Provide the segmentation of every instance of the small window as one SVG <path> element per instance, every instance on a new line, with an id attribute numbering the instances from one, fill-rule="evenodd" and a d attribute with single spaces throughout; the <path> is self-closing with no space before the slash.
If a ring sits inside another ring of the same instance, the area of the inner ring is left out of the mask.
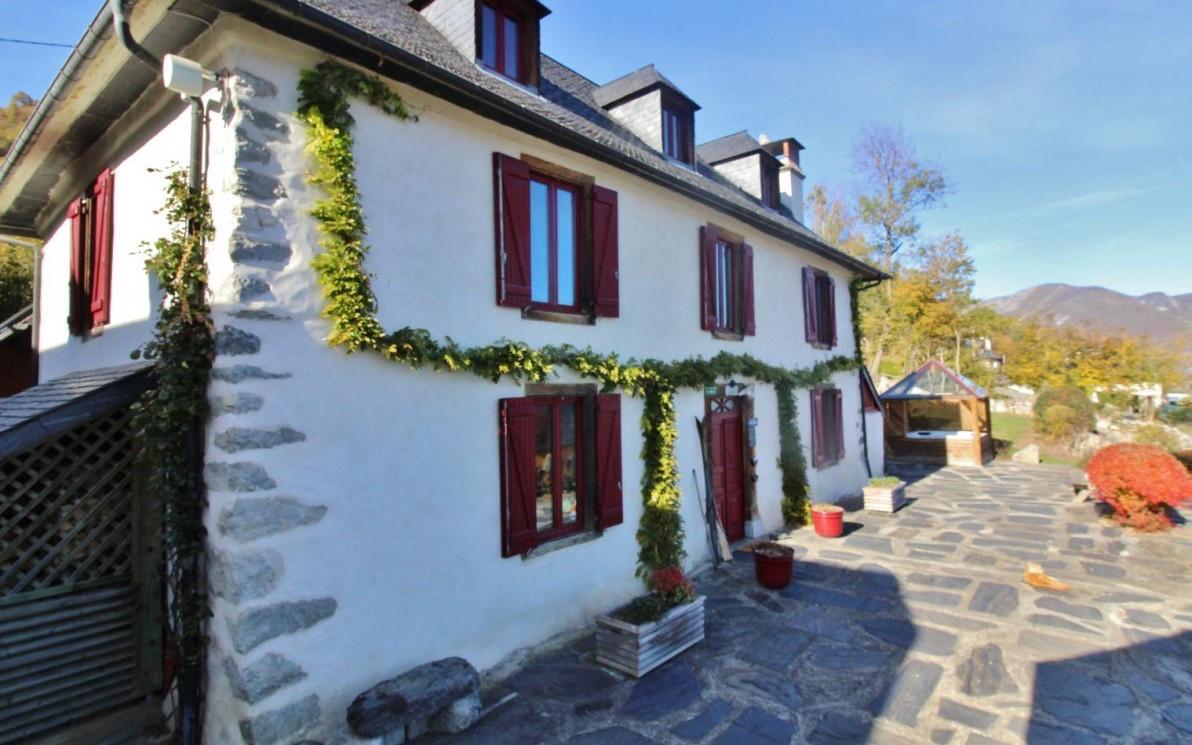
<path id="1" fill-rule="evenodd" d="M 706 330 L 732 337 L 740 337 L 755 334 L 753 286 L 753 249 L 741 240 L 709 224 L 702 229 L 702 261 L 701 270 L 702 292 L 702 327 Z"/>
<path id="2" fill-rule="evenodd" d="M 837 389 L 822 389 L 811 391 L 812 455 L 813 465 L 817 468 L 827 467 L 840 461 L 844 455 L 844 438 L 841 391 Z"/>
<path id="3" fill-rule="evenodd" d="M 477 39 L 478 47 L 477 60 L 486 67 L 510 79 L 526 83 L 533 83 L 533 76 L 529 72 L 534 63 L 529 57 L 532 35 L 530 26 L 536 26 L 535 19 L 527 17 L 525 12 L 510 8 L 514 3 L 484 2 L 479 5 Z"/>
<path id="4" fill-rule="evenodd" d="M 805 339 L 815 348 L 833 348 L 837 343 L 837 325 L 835 309 L 835 282 L 826 272 L 806 266 L 803 271 L 803 284 L 805 328 Z"/>
<path id="5" fill-rule="evenodd" d="M 113 241 L 114 173 L 109 169 L 102 172 L 85 193 L 69 205 L 68 212 L 71 234 L 70 275 L 70 302 L 69 325 L 72 334 L 82 336 L 105 326 L 110 320 L 112 245 Z"/>
<path id="6" fill-rule="evenodd" d="M 615 394 L 597 395 L 545 395 L 501 400 L 501 515 L 502 555 L 507 556 L 522 554 L 539 545 L 590 530 L 603 530 L 623 522 L 622 502 L 620 396 Z"/>
<path id="7" fill-rule="evenodd" d="M 671 106 L 663 105 L 663 151 L 666 156 L 687 163 L 691 163 L 692 141 L 692 114 Z"/>

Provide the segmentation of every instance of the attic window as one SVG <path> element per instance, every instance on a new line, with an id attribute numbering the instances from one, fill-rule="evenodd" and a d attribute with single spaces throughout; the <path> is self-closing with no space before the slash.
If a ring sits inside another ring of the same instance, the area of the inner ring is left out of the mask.
<path id="1" fill-rule="evenodd" d="M 761 168 L 761 201 L 767 206 L 771 208 L 777 209 L 780 203 L 779 188 L 778 169 L 772 162 L 768 162 L 768 158 L 763 157 Z"/>
<path id="2" fill-rule="evenodd" d="M 663 151 L 666 156 L 689 164 L 692 162 L 693 142 L 693 113 L 669 103 L 664 102 L 662 110 Z"/>
<path id="3" fill-rule="evenodd" d="M 477 61 L 485 67 L 515 81 L 536 86 L 538 75 L 538 15 L 533 4 L 516 0 L 487 0 L 477 3 Z"/>

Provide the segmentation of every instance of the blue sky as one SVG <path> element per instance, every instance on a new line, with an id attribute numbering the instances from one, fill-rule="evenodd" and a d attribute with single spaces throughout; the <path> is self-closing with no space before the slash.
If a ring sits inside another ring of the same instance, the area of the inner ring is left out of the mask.
<path id="1" fill-rule="evenodd" d="M 1151 291 L 1192 293 L 1192 2 L 908 2 L 795 2 L 791 0 L 599 0 L 546 0 L 552 11 L 542 28 L 543 50 L 600 83 L 652 61 L 704 108 L 697 115 L 697 140 L 702 141 L 743 129 L 776 137 L 795 135 L 807 148 L 802 161 L 810 184 L 850 185 L 850 145 L 860 127 L 873 123 L 900 125 L 917 143 L 921 155 L 942 165 L 956 188 L 945 208 L 924 215 L 925 230 L 933 234 L 957 230 L 969 241 L 978 267 L 977 293 L 986 298 L 1045 282 L 1100 285 L 1135 294 Z M 43 3 L 0 0 L 0 36 L 75 42 L 99 6 L 97 0 L 56 0 L 53 24 L 46 23 Z M 22 88 L 40 97 L 65 58 L 67 50 L 0 44 L 0 97 Z"/>

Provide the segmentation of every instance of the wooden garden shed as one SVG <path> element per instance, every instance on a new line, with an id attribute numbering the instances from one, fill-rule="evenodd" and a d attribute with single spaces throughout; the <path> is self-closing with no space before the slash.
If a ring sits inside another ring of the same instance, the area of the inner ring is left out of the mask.
<path id="1" fill-rule="evenodd" d="M 989 398 L 985 389 L 937 360 L 931 360 L 902 379 L 880 396 L 884 412 L 886 457 L 889 464 L 981 465 L 992 460 L 994 453 L 992 436 Z"/>

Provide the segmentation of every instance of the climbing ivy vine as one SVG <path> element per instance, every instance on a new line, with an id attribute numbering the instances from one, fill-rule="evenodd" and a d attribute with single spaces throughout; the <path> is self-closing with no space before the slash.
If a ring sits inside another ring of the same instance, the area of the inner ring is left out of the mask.
<path id="1" fill-rule="evenodd" d="M 301 74 L 298 118 L 304 123 L 315 168 L 307 179 L 325 193 L 310 212 L 320 227 L 322 251 L 312 264 L 327 301 L 323 311 L 332 326 L 327 342 L 350 352 L 371 352 L 409 367 L 468 373 L 493 381 L 535 382 L 545 380 L 562 368 L 644 400 L 641 422 L 644 473 L 641 487 L 644 510 L 637 534 L 639 548 L 638 575 L 646 579 L 655 569 L 679 565 L 684 557 L 678 466 L 675 451 L 677 432 L 675 393 L 682 388 L 701 388 L 736 375 L 774 386 L 779 398 L 780 456 L 784 490 L 783 515 L 789 521 L 801 524 L 806 520 L 808 492 L 804 460 L 795 417 L 794 390 L 828 382 L 832 374 L 857 366 L 851 357 L 837 357 L 800 371 L 774 366 L 747 355 L 721 353 L 709 359 L 694 357 L 671 362 L 648 359 L 639 361 L 564 345 L 535 349 L 520 341 L 501 340 L 487 346 L 463 347 L 449 337 L 438 340 L 428 330 L 408 327 L 386 333 L 376 318 L 377 302 L 363 263 L 368 252 L 364 217 L 355 176 L 350 98 L 359 97 L 399 120 L 415 120 L 400 98 L 379 78 L 326 61 Z"/>
<path id="2" fill-rule="evenodd" d="M 201 442 L 203 425 L 209 413 L 208 386 L 214 351 L 213 326 L 204 290 L 207 279 L 205 245 L 214 234 L 207 192 L 189 189 L 186 171 L 168 172 L 165 204 L 161 210 L 171 227 L 170 234 L 154 242 L 145 266 L 158 277 L 163 294 L 153 338 L 132 355 L 156 361 L 154 385 L 133 407 L 133 421 L 141 441 L 139 459 L 145 467 L 147 492 L 156 496 L 163 512 L 163 546 L 167 576 L 172 650 L 181 670 L 202 670 L 206 662 L 205 620 L 210 616 L 205 583 L 199 575 L 205 550 L 205 533 L 202 521 L 205 492 L 196 442 Z"/>

